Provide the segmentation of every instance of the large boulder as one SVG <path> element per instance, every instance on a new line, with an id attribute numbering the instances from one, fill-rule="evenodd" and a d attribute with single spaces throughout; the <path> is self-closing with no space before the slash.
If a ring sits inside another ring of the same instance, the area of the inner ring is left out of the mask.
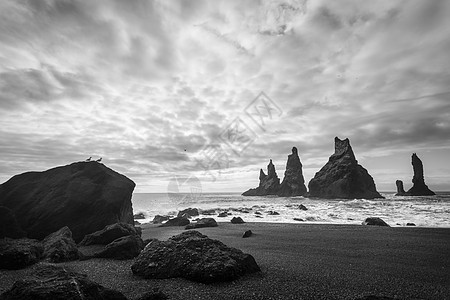
<path id="1" fill-rule="evenodd" d="M 42 172 L 29 172 L 14 176 L 6 182 L 0 185 L 0 206 L 5 206 L 12 210 L 15 215 L 21 217 L 17 219 L 22 229 L 27 232 L 28 237 L 32 238 L 41 239 L 64 226 L 68 226 L 72 232 L 74 240 L 78 242 L 87 234 L 101 229 L 107 225 L 119 222 L 133 224 L 133 215 L 131 198 L 135 183 L 126 177 L 97 162 L 77 162 L 69 165 L 58 167 Z"/>
<path id="2" fill-rule="evenodd" d="M 218 225 L 214 218 L 202 218 L 200 219 L 194 223 L 191 223 L 186 226 L 185 229 L 192 229 L 208 227 L 217 227 Z"/>
<path id="3" fill-rule="evenodd" d="M 413 184 L 412 188 L 407 191 L 407 195 L 416 196 L 428 196 L 435 195 L 435 193 L 429 189 L 424 180 L 424 174 L 422 161 L 418 157 L 415 152 L 412 155 L 412 160 L 411 162 L 413 166 L 414 175 L 413 176 L 412 182 Z"/>
<path id="4" fill-rule="evenodd" d="M 134 235 L 129 235 L 117 239 L 105 246 L 103 250 L 95 254 L 94 257 L 104 258 L 108 258 L 122 260 L 131 259 L 137 256 L 141 252 L 144 247 L 144 243 L 140 236 Z"/>
<path id="5" fill-rule="evenodd" d="M 86 246 L 95 244 L 106 245 L 121 237 L 132 235 L 139 235 L 138 230 L 132 225 L 125 223 L 117 223 L 115 224 L 109 225 L 101 230 L 94 232 L 90 234 L 86 235 L 80 243 L 80 245 Z"/>
<path id="6" fill-rule="evenodd" d="M 303 196 L 307 191 L 306 187 L 304 183 L 304 179 L 302 171 L 302 165 L 299 158 L 297 148 L 293 146 L 292 150 L 292 154 L 288 155 L 288 158 L 285 171 L 284 178 L 281 184 L 278 192 L 278 196 L 288 197 L 295 196 Z"/>
<path id="7" fill-rule="evenodd" d="M 26 234 L 20 227 L 13 212 L 8 208 L 3 206 L 0 206 L 0 238 L 10 237 L 11 238 L 21 238 L 26 236 Z"/>
<path id="8" fill-rule="evenodd" d="M 276 172 L 275 167 L 272 162 L 271 159 L 266 169 L 268 173 L 267 176 L 261 168 L 260 173 L 259 179 L 260 181 L 258 188 L 250 189 L 242 194 L 244 196 L 256 196 L 275 195 L 277 194 L 280 186 L 280 181 Z"/>
<path id="9" fill-rule="evenodd" d="M 191 223 L 190 222 L 186 217 L 176 217 L 171 219 L 170 219 L 166 222 L 160 225 L 159 227 L 163 227 L 178 226 L 185 226 Z"/>
<path id="10" fill-rule="evenodd" d="M 314 178 L 309 183 L 309 197 L 331 198 L 358 199 L 366 199 L 383 198 L 377 191 L 374 181 L 372 177 L 365 168 L 358 164 L 348 139 L 342 140 L 335 136 L 335 152 L 321 170 L 315 174 Z"/>
<path id="11" fill-rule="evenodd" d="M 76 244 L 72 237 L 72 234 L 69 228 L 66 226 L 51 234 L 42 241 L 44 249 L 43 257 L 54 263 L 77 260 L 81 257 Z"/>
<path id="12" fill-rule="evenodd" d="M 407 194 L 404 189 L 403 183 L 404 182 L 400 180 L 396 180 L 397 194 L 396 192 L 395 196 L 402 196 L 407 195 Z"/>
<path id="13" fill-rule="evenodd" d="M 171 238 L 166 241 L 160 241 L 156 240 L 149 243 L 135 260 L 131 268 L 134 274 L 146 278 L 165 278 L 182 277 L 191 280 L 206 283 L 222 281 L 231 281 L 247 273 L 252 273 L 260 271 L 259 267 L 252 256 L 244 253 L 240 250 L 226 246 L 220 241 L 211 239 L 197 231 L 188 231 Z"/>
<path id="14" fill-rule="evenodd" d="M 36 299 L 69 300 L 91 299 L 92 300 L 126 300 L 126 298 L 122 293 L 104 287 L 88 279 L 86 275 L 68 271 L 62 267 L 50 265 L 42 265 L 37 268 L 32 275 L 28 278 L 17 281 L 13 284 L 12 288 L 0 295 L 0 300 L 13 300 Z"/>
<path id="15" fill-rule="evenodd" d="M 32 239 L 12 239 L 6 238 L 0 240 L 0 269 L 10 269 L 12 270 L 24 268 L 30 265 L 34 264 L 38 262 L 42 256 L 44 250 L 42 245 L 39 241 Z"/>

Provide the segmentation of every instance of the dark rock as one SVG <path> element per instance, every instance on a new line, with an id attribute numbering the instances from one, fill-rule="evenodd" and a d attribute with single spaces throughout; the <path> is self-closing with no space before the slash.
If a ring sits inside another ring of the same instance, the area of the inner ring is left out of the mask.
<path id="1" fill-rule="evenodd" d="M 280 215 L 278 212 L 274 211 L 268 211 L 267 214 L 270 215 Z"/>
<path id="2" fill-rule="evenodd" d="M 109 258 L 113 259 L 122 260 L 131 259 L 139 255 L 144 247 L 144 242 L 139 236 L 135 235 L 129 235 L 117 239 L 105 246 L 105 247 L 102 251 L 95 254 L 94 257 L 105 258 Z"/>
<path id="3" fill-rule="evenodd" d="M 66 226 L 55 232 L 46 237 L 42 242 L 44 249 L 43 257 L 54 263 L 77 260 L 81 257 L 76 244 L 72 237 L 72 233 L 69 228 Z"/>
<path id="4" fill-rule="evenodd" d="M 257 212 L 256 210 L 255 215 L 262 215 L 262 213 L 258 211 Z"/>
<path id="5" fill-rule="evenodd" d="M 230 214 L 227 212 L 220 212 L 218 215 L 218 217 L 226 217 Z"/>
<path id="6" fill-rule="evenodd" d="M 335 139 L 335 153 L 330 157 L 328 161 L 309 183 L 309 197 L 331 198 L 358 199 L 364 198 L 365 199 L 384 198 L 377 192 L 375 184 L 373 179 L 366 169 L 359 165 L 354 155 L 348 139 L 341 140 L 337 136 Z"/>
<path id="7" fill-rule="evenodd" d="M 306 211 L 307 210 L 309 209 L 305 208 L 307 207 L 302 204 L 301 203 L 298 207 L 298 209 Z"/>
<path id="8" fill-rule="evenodd" d="M 252 273 L 260 271 L 259 267 L 252 256 L 244 253 L 240 250 L 226 246 L 220 241 L 211 239 L 197 231 L 192 230 L 184 232 L 165 241 L 153 241 L 147 245 L 141 253 L 135 260 L 131 268 L 134 274 L 146 278 L 165 278 L 182 277 L 191 280 L 206 283 L 225 281 L 231 281 L 247 273 Z"/>
<path id="9" fill-rule="evenodd" d="M 140 219 L 144 219 L 146 218 L 144 213 L 140 212 L 141 213 L 138 213 L 133 216 L 135 220 Z"/>
<path id="10" fill-rule="evenodd" d="M 384 221 L 380 218 L 376 217 L 368 217 L 370 218 L 366 218 L 362 225 L 370 225 L 381 226 L 385 226 L 389 227 L 389 225 Z"/>
<path id="11" fill-rule="evenodd" d="M 19 223 L 18 223 L 14 214 L 9 208 L 2 206 L 0 206 L 0 238 L 6 238 L 4 237 L 15 238 L 19 238 L 26 237 L 26 233 L 21 229 Z"/>
<path id="12" fill-rule="evenodd" d="M 254 216 L 257 218 L 264 218 L 262 216 L 258 215 Z"/>
<path id="13" fill-rule="evenodd" d="M 424 177 L 423 166 L 422 162 L 414 152 L 412 155 L 412 162 L 414 174 L 413 179 L 412 178 L 413 187 L 407 191 L 407 195 L 416 196 L 428 196 L 435 195 L 435 193 L 429 189 L 427 185 L 425 184 Z"/>
<path id="14" fill-rule="evenodd" d="M 47 299 L 58 300 L 98 299 L 123 300 L 127 299 L 122 293 L 104 287 L 88 279 L 86 275 L 68 271 L 62 267 L 50 265 L 44 265 L 38 267 L 30 277 L 22 280 L 16 281 L 10 290 L 7 291 L 0 296 L 0 299 L 5 300 Z"/>
<path id="15" fill-rule="evenodd" d="M 214 218 L 201 218 L 195 223 L 188 224 L 185 228 L 186 229 L 193 229 L 207 227 L 217 227 L 218 225 Z"/>
<path id="16" fill-rule="evenodd" d="M 165 215 L 165 216 L 160 215 L 156 215 L 153 220 L 152 223 L 155 224 L 161 224 L 161 223 L 170 219 L 170 216 Z"/>
<path id="17" fill-rule="evenodd" d="M 216 215 L 216 210 L 214 209 L 208 209 L 206 210 L 201 210 L 200 213 L 204 215 Z"/>
<path id="18" fill-rule="evenodd" d="M 176 217 L 171 219 L 170 219 L 165 223 L 160 225 L 160 227 L 178 226 L 185 226 L 189 224 L 190 224 L 190 220 L 184 217 Z"/>
<path id="19" fill-rule="evenodd" d="M 6 238 L 0 240 L 0 269 L 10 269 L 12 270 L 24 268 L 30 265 L 37 263 L 41 257 L 43 253 L 43 248 L 42 244 L 38 241 L 33 239 L 14 239 Z"/>
<path id="20" fill-rule="evenodd" d="M 192 217 L 200 215 L 199 214 L 199 212 L 197 208 L 188 208 L 178 212 L 177 218 L 178 217 L 183 217 L 188 218 L 188 219 Z"/>
<path id="21" fill-rule="evenodd" d="M 286 197 L 297 196 L 303 196 L 307 191 L 306 187 L 304 183 L 304 178 L 302 172 L 302 165 L 299 158 L 297 148 L 293 146 L 292 150 L 292 154 L 288 155 L 288 161 L 287 159 L 286 169 L 283 180 L 281 184 L 278 192 L 278 196 Z"/>
<path id="22" fill-rule="evenodd" d="M 139 300 L 165 300 L 169 299 L 167 295 L 166 295 L 160 290 L 156 288 L 154 288 L 153 291 L 149 292 L 147 292 L 136 299 Z"/>
<path id="23" fill-rule="evenodd" d="M 276 195 L 280 187 L 280 180 L 275 170 L 275 166 L 273 164 L 271 159 L 267 167 L 268 175 L 267 176 L 261 168 L 259 178 L 260 182 L 258 188 L 250 189 L 242 194 L 244 196 L 255 196 Z"/>
<path id="24" fill-rule="evenodd" d="M 248 231 L 245 231 L 242 237 L 243 238 L 247 238 L 253 235 L 252 231 L 250 230 L 246 230 Z"/>
<path id="25" fill-rule="evenodd" d="M 141 223 L 140 222 L 135 220 L 134 223 L 135 226 L 141 225 Z"/>
<path id="26" fill-rule="evenodd" d="M 131 235 L 139 235 L 137 229 L 132 225 L 124 223 L 117 223 L 115 224 L 109 225 L 101 230 L 94 232 L 90 234 L 86 235 L 80 243 L 80 245 L 86 246 L 96 244 L 106 245 L 121 237 Z"/>
<path id="27" fill-rule="evenodd" d="M 414 223 L 407 223 L 406 226 L 416 226 L 416 224 Z"/>
<path id="28" fill-rule="evenodd" d="M 0 185 L 0 206 L 6 206 L 16 215 L 18 223 L 30 238 L 41 239 L 65 226 L 69 227 L 72 232 L 74 240 L 78 242 L 87 234 L 99 230 L 107 225 L 119 222 L 133 224 L 133 218 L 131 198 L 135 183 L 126 177 L 97 162 L 79 162 L 64 166 L 58 167 L 42 172 L 29 172 L 14 176 L 6 182 Z"/>
<path id="29" fill-rule="evenodd" d="M 400 180 L 396 180 L 397 194 L 396 192 L 395 196 L 402 196 L 407 195 L 407 194 L 404 189 L 403 183 L 404 182 Z"/>
<path id="30" fill-rule="evenodd" d="M 301 218 L 293 218 L 293 220 L 298 221 L 304 222 L 305 221 Z"/>
<path id="31" fill-rule="evenodd" d="M 236 224 L 242 224 L 246 222 L 240 217 L 234 217 L 231 219 L 231 223 Z"/>

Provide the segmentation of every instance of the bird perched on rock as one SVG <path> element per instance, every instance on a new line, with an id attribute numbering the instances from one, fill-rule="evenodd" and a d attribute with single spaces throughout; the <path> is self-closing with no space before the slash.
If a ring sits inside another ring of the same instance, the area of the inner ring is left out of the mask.
<path id="1" fill-rule="evenodd" d="M 100 158 L 95 161 L 97 162 L 101 162 L 102 158 L 100 156 Z"/>
<path id="2" fill-rule="evenodd" d="M 86 159 L 86 163 L 87 162 L 91 161 L 92 157 L 88 157 L 90 158 Z"/>

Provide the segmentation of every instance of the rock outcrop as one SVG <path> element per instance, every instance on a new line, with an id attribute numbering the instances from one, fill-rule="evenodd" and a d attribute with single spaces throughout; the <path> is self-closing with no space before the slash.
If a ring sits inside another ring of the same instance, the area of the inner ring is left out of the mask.
<path id="1" fill-rule="evenodd" d="M 404 189 L 403 183 L 404 182 L 400 180 L 396 180 L 397 194 L 396 192 L 395 196 L 402 196 L 407 195 L 407 194 Z"/>
<path id="2" fill-rule="evenodd" d="M 252 256 L 244 253 L 240 250 L 228 247 L 218 240 L 211 239 L 197 231 L 192 230 L 172 237 L 166 241 L 160 241 L 156 240 L 149 243 L 135 260 L 131 268 L 134 274 L 146 278 L 165 278 L 182 277 L 191 280 L 206 283 L 225 281 L 231 281 L 247 273 L 252 273 L 260 271 L 259 267 Z"/>
<path id="3" fill-rule="evenodd" d="M 0 299 L 16 300 L 29 299 L 75 300 L 76 299 L 99 299 L 124 300 L 128 299 L 123 294 L 117 291 L 106 288 L 90 280 L 84 275 L 77 273 L 68 271 L 62 267 L 50 265 L 44 265 L 38 267 L 29 278 L 23 279 L 15 282 L 11 289 L 0 295 Z"/>
<path id="4" fill-rule="evenodd" d="M 56 263 L 68 261 L 77 260 L 80 258 L 80 254 L 74 240 L 73 241 L 71 230 L 66 226 L 46 237 L 43 241 L 44 250 L 43 257 L 47 259 L 52 263 Z"/>
<path id="5" fill-rule="evenodd" d="M 97 162 L 78 162 L 69 165 L 58 167 L 42 172 L 29 172 L 14 176 L 6 182 L 0 185 L 0 206 L 8 207 L 16 216 L 20 216 L 17 220 L 20 226 L 30 238 L 42 239 L 49 234 L 56 231 L 64 226 L 68 226 L 72 232 L 74 240 L 78 242 L 87 234 L 99 230 L 107 225 L 119 222 L 133 224 L 133 215 L 131 198 L 135 183 L 126 177 Z"/>
<path id="6" fill-rule="evenodd" d="M 407 194 L 413 196 L 428 196 L 435 195 L 435 193 L 429 189 L 424 180 L 424 175 L 423 166 L 422 162 L 414 152 L 412 155 L 412 164 L 414 173 L 413 180 L 412 178 L 413 187 L 407 191 Z"/>
<path id="7" fill-rule="evenodd" d="M 0 240 L 0 269 L 9 269 L 13 270 L 17 269 L 21 269 L 38 262 L 42 256 L 44 250 L 42 245 L 39 241 L 32 239 L 12 239 L 6 238 Z"/>
<path id="8" fill-rule="evenodd" d="M 372 177 L 365 168 L 358 164 L 348 139 L 340 140 L 337 136 L 335 139 L 335 153 L 330 157 L 328 161 L 309 183 L 309 197 L 332 198 L 355 199 L 366 199 L 383 198 L 377 191 L 374 181 Z"/>
<path id="9" fill-rule="evenodd" d="M 278 195 L 284 197 L 299 196 L 303 196 L 307 191 L 306 187 L 304 183 L 304 179 L 302 171 L 302 165 L 299 158 L 297 148 L 293 146 L 292 150 L 292 154 L 288 155 L 288 158 L 285 171 L 284 178 L 279 188 Z"/>
<path id="10" fill-rule="evenodd" d="M 258 188 L 250 189 L 242 194 L 244 196 L 258 196 L 273 195 L 277 195 L 280 187 L 280 180 L 276 172 L 275 167 L 272 162 L 271 159 L 266 169 L 268 173 L 267 176 L 261 168 L 260 173 L 259 179 L 260 181 Z"/>

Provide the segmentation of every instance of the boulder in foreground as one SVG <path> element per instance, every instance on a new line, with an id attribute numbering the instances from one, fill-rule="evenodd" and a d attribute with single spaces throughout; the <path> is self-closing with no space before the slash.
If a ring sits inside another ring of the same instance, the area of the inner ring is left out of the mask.
<path id="1" fill-rule="evenodd" d="M 15 282 L 11 289 L 0 295 L 0 300 L 13 300 L 36 299 L 67 300 L 89 299 L 94 300 L 100 299 L 109 300 L 126 300 L 126 298 L 122 293 L 104 287 L 90 280 L 84 275 L 77 273 L 68 271 L 63 267 L 48 265 L 44 265 L 38 267 L 34 272 L 31 277 L 21 280 Z"/>
<path id="2" fill-rule="evenodd" d="M 7 206 L 16 216 L 20 226 L 30 238 L 41 239 L 65 226 L 69 227 L 72 232 L 74 240 L 78 242 L 87 234 L 101 229 L 107 225 L 119 222 L 133 224 L 133 215 L 131 198 L 135 183 L 126 177 L 97 162 L 77 162 L 69 165 L 58 167 L 41 172 L 29 172 L 14 176 L 6 182 L 0 185 L 0 206 Z"/>
<path id="3" fill-rule="evenodd" d="M 21 269 L 33 264 L 37 263 L 42 256 L 43 252 L 43 246 L 39 241 L 31 239 L 12 239 L 6 238 L 0 240 L 0 269 L 11 269 L 9 270 Z"/>
<path id="4" fill-rule="evenodd" d="M 314 178 L 309 183 L 309 197 L 330 198 L 357 199 L 366 199 L 383 198 L 377 191 L 374 181 L 372 177 L 365 168 L 358 164 L 348 139 L 342 140 L 335 136 L 335 152 L 321 170 L 315 174 Z"/>
<path id="5" fill-rule="evenodd" d="M 135 260 L 131 268 L 134 274 L 146 278 L 165 278 L 182 277 L 191 280 L 206 283 L 225 281 L 231 281 L 247 273 L 252 273 L 260 271 L 259 267 L 252 256 L 244 253 L 240 250 L 226 246 L 220 241 L 211 239 L 197 231 L 192 230 L 184 232 L 165 241 L 160 241 L 156 240 L 149 243 Z"/>
<path id="6" fill-rule="evenodd" d="M 370 218 L 366 218 L 362 225 L 368 225 L 381 226 L 385 226 L 390 227 L 385 221 L 380 218 L 376 217 L 368 217 Z"/>
<path id="7" fill-rule="evenodd" d="M 44 252 L 43 256 L 51 262 L 56 263 L 68 261 L 77 260 L 81 257 L 76 244 L 72 237 L 72 234 L 69 228 L 66 226 L 56 232 L 49 235 L 43 240 Z"/>

